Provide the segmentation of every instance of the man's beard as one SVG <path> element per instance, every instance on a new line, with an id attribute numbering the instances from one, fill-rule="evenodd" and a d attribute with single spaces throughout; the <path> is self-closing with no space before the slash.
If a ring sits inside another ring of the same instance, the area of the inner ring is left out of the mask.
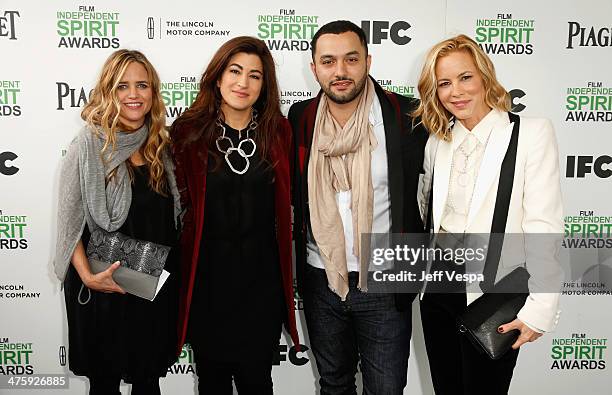
<path id="1" fill-rule="evenodd" d="M 341 76 L 338 77 L 327 86 L 320 85 L 322 89 L 328 98 L 332 101 L 338 104 L 345 104 L 351 102 L 363 92 L 368 77 L 366 73 L 361 80 L 356 82 L 352 79 L 347 77 Z M 331 88 L 332 84 L 341 81 L 350 81 L 354 83 L 354 88 L 350 91 L 339 95 L 333 92 Z"/>

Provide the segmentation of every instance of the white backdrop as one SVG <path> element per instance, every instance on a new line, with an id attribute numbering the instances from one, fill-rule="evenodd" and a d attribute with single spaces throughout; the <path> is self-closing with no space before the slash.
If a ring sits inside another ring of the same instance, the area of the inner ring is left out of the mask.
<path id="1" fill-rule="evenodd" d="M 169 123 L 191 102 L 203 69 L 216 49 L 231 36 L 254 35 L 267 41 L 277 62 L 284 112 L 293 101 L 312 96 L 319 90 L 309 70 L 310 52 L 307 43 L 318 26 L 335 19 L 347 19 L 367 28 L 373 60 L 371 74 L 388 89 L 417 97 L 416 85 L 425 52 L 437 41 L 460 32 L 476 38 L 491 55 L 503 84 L 512 92 L 520 115 L 546 117 L 553 121 L 558 136 L 566 221 L 574 233 L 582 231 L 587 224 L 603 225 L 609 236 L 612 212 L 609 206 L 611 163 L 612 81 L 609 70 L 612 59 L 611 0 L 571 1 L 487 1 L 431 0 L 427 1 L 385 0 L 370 2 L 312 0 L 308 2 L 271 0 L 260 4 L 239 0 L 227 4 L 179 0 L 164 2 L 91 1 L 87 4 L 65 0 L 56 2 L 1 0 L 0 13 L 0 375 L 69 373 L 65 360 L 67 333 L 63 295 L 50 267 L 55 238 L 55 216 L 59 165 L 64 149 L 82 125 L 79 114 L 106 57 L 116 48 L 142 49 L 156 67 L 162 79 Z M 610 296 L 562 296 L 562 316 L 557 330 L 521 350 L 510 393 L 515 394 L 609 394 L 611 385 L 607 339 L 611 338 Z M 314 394 L 316 386 L 316 373 L 311 351 L 296 354 L 282 338 L 278 365 L 272 370 L 277 394 Z M 416 303 L 407 394 L 432 394 L 432 389 Z M 189 349 L 161 382 L 164 393 L 194 393 L 194 384 Z M 610 264 L 610 250 L 586 249 L 581 260 L 571 261 L 584 272 L 592 263 Z M 563 349 L 557 344 L 569 339 L 598 339 L 602 346 L 578 357 L 573 348 Z M 86 380 L 70 375 L 70 389 L 47 391 L 60 394 L 86 394 Z M 22 344 L 25 350 L 13 355 L 5 350 Z M 300 313 L 302 344 L 309 345 Z M 0 389 L 3 394 L 23 392 Z"/>

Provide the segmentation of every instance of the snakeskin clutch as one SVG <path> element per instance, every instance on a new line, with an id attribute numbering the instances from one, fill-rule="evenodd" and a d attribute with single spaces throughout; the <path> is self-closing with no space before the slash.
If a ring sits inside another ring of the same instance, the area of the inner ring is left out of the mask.
<path id="1" fill-rule="evenodd" d="M 156 277 L 160 276 L 162 272 L 171 247 L 146 241 L 131 238 L 119 232 L 107 232 L 99 228 L 92 233 L 87 249 L 87 255 L 89 259 L 109 263 L 120 261 L 121 266 L 136 271 Z"/>

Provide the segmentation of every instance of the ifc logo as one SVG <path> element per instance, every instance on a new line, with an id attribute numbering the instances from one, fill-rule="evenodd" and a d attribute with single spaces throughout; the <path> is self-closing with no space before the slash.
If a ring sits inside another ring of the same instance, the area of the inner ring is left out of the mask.
<path id="1" fill-rule="evenodd" d="M 566 163 L 566 178 L 585 178 L 587 174 L 593 173 L 600 178 L 608 178 L 612 176 L 612 157 L 608 155 L 603 155 L 598 157 L 578 155 L 579 156 L 567 156 Z"/>
<path id="2" fill-rule="evenodd" d="M 8 151 L 0 153 L 0 174 L 8 176 L 11 176 L 15 174 L 19 171 L 18 167 L 10 165 L 9 163 L 17 159 L 19 157 L 13 152 Z"/>
<path id="3" fill-rule="evenodd" d="M 526 96 L 526 94 L 523 90 L 519 89 L 513 89 L 508 92 L 511 98 L 511 111 L 515 113 L 518 113 L 522 111 L 526 108 L 526 106 L 518 101 L 518 99 L 521 99 Z"/>
<path id="4" fill-rule="evenodd" d="M 273 365 L 279 365 L 284 362 L 288 359 L 291 364 L 297 366 L 302 366 L 308 363 L 310 359 L 305 356 L 301 356 L 298 354 L 305 354 L 309 349 L 307 345 L 300 344 L 301 351 L 299 353 L 294 346 L 289 347 L 285 344 L 280 344 L 278 347 L 278 354 L 275 354 L 273 358 Z"/>
<path id="5" fill-rule="evenodd" d="M 400 21 L 394 22 L 389 28 L 390 22 L 388 21 L 361 21 L 361 27 L 365 33 L 368 44 L 380 44 L 382 41 L 390 38 L 393 43 L 397 45 L 404 45 L 409 43 L 413 39 L 405 34 L 405 33 L 411 26 L 407 21 Z"/>

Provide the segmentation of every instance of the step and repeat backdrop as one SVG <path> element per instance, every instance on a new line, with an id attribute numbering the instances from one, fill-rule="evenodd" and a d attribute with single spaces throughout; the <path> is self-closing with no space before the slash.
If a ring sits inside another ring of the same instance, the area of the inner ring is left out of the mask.
<path id="1" fill-rule="evenodd" d="M 427 48 L 442 39 L 462 32 L 476 39 L 495 62 L 499 78 L 512 95 L 514 110 L 523 116 L 547 117 L 554 123 L 558 139 L 567 237 L 588 233 L 604 239 L 612 230 L 612 209 L 609 202 L 612 171 L 612 4 L 611 0 L 552 1 L 431 0 L 427 1 L 385 0 L 370 2 L 313 0 L 306 2 L 271 0 L 256 3 L 240 0 L 229 3 L 177 0 L 170 2 L 118 1 L 35 1 L 1 0 L 0 13 L 0 375 L 67 374 L 69 388 L 45 391 L 60 394 L 86 394 L 87 381 L 70 374 L 67 364 L 67 328 L 62 291 L 52 271 L 59 168 L 65 148 L 83 124 L 79 115 L 107 55 L 120 47 L 143 50 L 159 71 L 169 124 L 191 104 L 197 93 L 200 76 L 215 50 L 230 37 L 249 34 L 265 40 L 276 60 L 283 112 L 294 102 L 317 95 L 318 87 L 310 72 L 310 39 L 319 26 L 336 19 L 349 19 L 365 29 L 373 59 L 371 73 L 385 88 L 403 95 L 418 97 L 416 83 Z M 608 341 L 612 336 L 612 298 L 594 288 L 578 295 L 567 286 L 561 300 L 562 315 L 557 329 L 521 350 L 510 394 L 609 394 L 612 383 Z M 314 394 L 317 376 L 301 311 L 299 321 L 303 350 L 299 353 L 283 336 L 273 371 L 275 390 L 277 394 Z M 413 339 L 406 394 L 433 394 L 418 311 L 415 303 Z M 606 243 L 585 244 L 573 251 L 569 278 L 576 280 L 589 270 L 610 275 L 612 248 Z M 193 354 L 188 345 L 162 382 L 163 393 L 188 394 L 195 392 Z M 22 394 L 19 390 L 0 389 L 1 394 Z M 295 305 L 300 311 L 302 303 L 296 294 Z M 129 394 L 129 386 L 122 386 L 122 393 Z"/>

